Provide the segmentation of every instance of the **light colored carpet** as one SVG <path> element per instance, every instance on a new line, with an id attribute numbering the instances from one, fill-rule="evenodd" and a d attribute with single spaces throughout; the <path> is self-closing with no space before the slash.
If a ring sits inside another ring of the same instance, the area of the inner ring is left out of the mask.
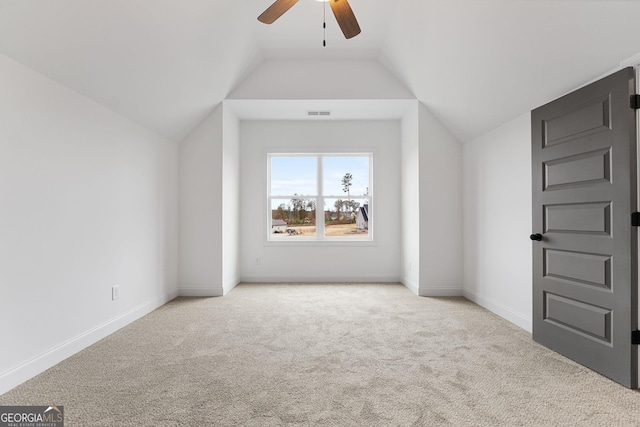
<path id="1" fill-rule="evenodd" d="M 177 299 L 0 397 L 0 405 L 64 405 L 67 426 L 551 426 L 634 426 L 640 424 L 640 395 L 534 343 L 528 333 L 462 298 L 419 298 L 397 284 L 278 284 L 242 284 L 224 298 Z"/>

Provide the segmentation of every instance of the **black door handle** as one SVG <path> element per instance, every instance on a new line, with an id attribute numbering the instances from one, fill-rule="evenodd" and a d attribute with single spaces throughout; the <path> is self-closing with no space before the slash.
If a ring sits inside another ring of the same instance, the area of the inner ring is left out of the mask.
<path id="1" fill-rule="evenodd" d="M 542 235 L 538 233 L 534 234 L 532 234 L 530 235 L 530 239 L 533 241 L 541 241 L 542 239 Z"/>

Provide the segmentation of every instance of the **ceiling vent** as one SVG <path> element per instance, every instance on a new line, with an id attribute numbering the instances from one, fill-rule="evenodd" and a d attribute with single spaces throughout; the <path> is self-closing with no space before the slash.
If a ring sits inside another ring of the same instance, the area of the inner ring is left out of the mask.
<path id="1" fill-rule="evenodd" d="M 331 111 L 308 111 L 308 116 L 329 116 L 331 115 Z"/>

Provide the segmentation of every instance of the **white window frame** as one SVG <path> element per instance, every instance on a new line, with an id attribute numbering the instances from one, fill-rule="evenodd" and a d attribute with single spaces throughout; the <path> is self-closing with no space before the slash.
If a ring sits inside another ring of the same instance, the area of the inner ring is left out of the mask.
<path id="1" fill-rule="evenodd" d="M 315 244 L 321 242 L 355 244 L 371 244 L 374 240 L 375 215 L 373 214 L 374 202 L 374 190 L 373 167 L 374 153 L 370 151 L 359 152 L 275 152 L 269 151 L 266 156 L 267 166 L 266 199 L 267 210 L 266 215 L 266 243 L 282 243 L 287 245 L 304 244 L 311 242 Z M 323 160 L 328 157 L 368 157 L 369 179 L 368 196 L 350 196 L 350 200 L 367 200 L 369 213 L 368 232 L 366 236 L 347 236 L 341 237 L 325 236 L 324 205 L 324 199 L 344 199 L 346 195 L 323 195 Z M 297 236 L 293 238 L 286 236 L 278 236 L 272 232 L 272 199 L 293 199 L 296 195 L 287 195 L 271 194 L 271 166 L 273 157 L 316 157 L 316 195 L 300 195 L 306 199 L 314 199 L 316 203 L 316 236 Z"/>

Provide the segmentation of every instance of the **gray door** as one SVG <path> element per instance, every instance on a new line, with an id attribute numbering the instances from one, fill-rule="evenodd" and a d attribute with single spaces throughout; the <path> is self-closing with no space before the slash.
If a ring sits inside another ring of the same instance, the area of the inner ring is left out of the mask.
<path id="1" fill-rule="evenodd" d="M 631 342 L 631 334 L 637 325 L 637 229 L 631 225 L 631 215 L 636 209 L 636 132 L 635 113 L 630 104 L 630 97 L 635 91 L 634 68 L 627 68 L 532 111 L 533 245 L 533 339 L 538 342 L 628 387 L 637 388 L 637 349 Z"/>

